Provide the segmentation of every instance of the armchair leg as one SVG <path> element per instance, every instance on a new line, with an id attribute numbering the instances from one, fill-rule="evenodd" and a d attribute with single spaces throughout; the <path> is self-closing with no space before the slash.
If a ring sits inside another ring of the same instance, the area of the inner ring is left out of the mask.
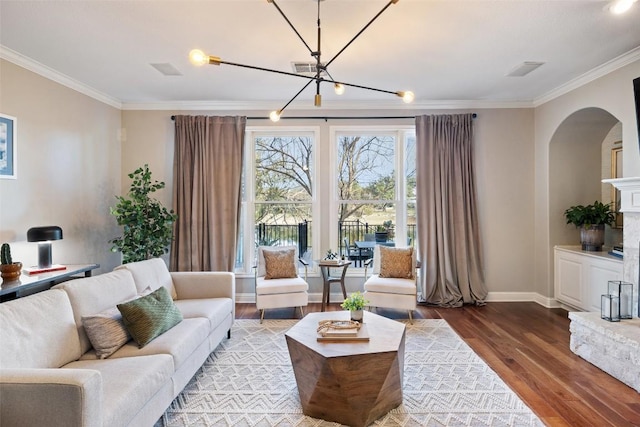
<path id="1" fill-rule="evenodd" d="M 408 311 L 409 315 L 409 318 L 410 324 L 413 324 L 412 310 L 410 310 Z"/>
<path id="2" fill-rule="evenodd" d="M 302 306 L 299 307 L 300 311 L 300 317 L 302 318 L 304 317 L 304 313 L 303 308 Z"/>
<path id="3" fill-rule="evenodd" d="M 265 309 L 261 309 L 260 312 L 260 324 L 264 323 L 263 322 Z"/>

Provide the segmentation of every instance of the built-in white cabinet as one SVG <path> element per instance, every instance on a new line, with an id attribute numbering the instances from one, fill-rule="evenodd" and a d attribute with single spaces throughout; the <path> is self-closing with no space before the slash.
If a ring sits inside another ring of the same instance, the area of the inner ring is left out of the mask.
<path id="1" fill-rule="evenodd" d="M 583 251 L 580 246 L 555 246 L 554 251 L 554 281 L 555 299 L 572 310 L 593 311 L 600 311 L 601 295 L 607 293 L 608 281 L 623 280 L 623 260 L 610 255 L 606 251 L 598 252 Z"/>

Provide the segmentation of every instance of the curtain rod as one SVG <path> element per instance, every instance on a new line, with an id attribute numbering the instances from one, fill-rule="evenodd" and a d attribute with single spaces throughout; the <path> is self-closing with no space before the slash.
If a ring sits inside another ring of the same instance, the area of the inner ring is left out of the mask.
<path id="1" fill-rule="evenodd" d="M 378 120 L 397 119 L 415 119 L 417 116 L 291 116 L 287 117 L 281 117 L 280 120 L 324 120 L 325 122 L 329 120 L 337 120 L 370 119 Z M 247 117 L 247 120 L 271 120 L 268 116 L 266 117 Z M 477 118 L 477 113 L 472 113 L 472 118 Z M 176 115 L 172 115 L 170 120 L 175 120 Z"/>

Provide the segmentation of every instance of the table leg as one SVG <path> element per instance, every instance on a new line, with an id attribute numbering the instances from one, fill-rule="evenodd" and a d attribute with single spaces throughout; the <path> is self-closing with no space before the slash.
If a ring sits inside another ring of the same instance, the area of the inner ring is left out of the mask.
<path id="1" fill-rule="evenodd" d="M 328 292 L 330 291 L 329 286 L 330 284 L 328 280 L 328 276 L 327 267 L 322 267 L 321 265 L 320 269 L 322 274 L 323 280 L 323 289 L 322 302 L 321 311 L 324 312 L 325 310 L 328 298 Z"/>

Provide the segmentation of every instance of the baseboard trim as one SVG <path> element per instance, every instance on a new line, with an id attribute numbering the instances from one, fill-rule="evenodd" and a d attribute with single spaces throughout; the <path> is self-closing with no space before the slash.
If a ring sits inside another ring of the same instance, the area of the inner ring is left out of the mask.
<path id="1" fill-rule="evenodd" d="M 554 298 L 547 297 L 535 292 L 489 292 L 486 302 L 535 302 L 547 308 L 562 308 L 561 304 L 557 302 Z M 255 293 L 236 293 L 236 303 L 255 303 Z M 322 303 L 322 294 L 318 293 L 309 293 L 309 302 L 314 303 Z M 330 300 L 333 302 L 341 302 L 343 299 L 342 295 L 337 293 L 333 294 L 332 292 Z"/>

